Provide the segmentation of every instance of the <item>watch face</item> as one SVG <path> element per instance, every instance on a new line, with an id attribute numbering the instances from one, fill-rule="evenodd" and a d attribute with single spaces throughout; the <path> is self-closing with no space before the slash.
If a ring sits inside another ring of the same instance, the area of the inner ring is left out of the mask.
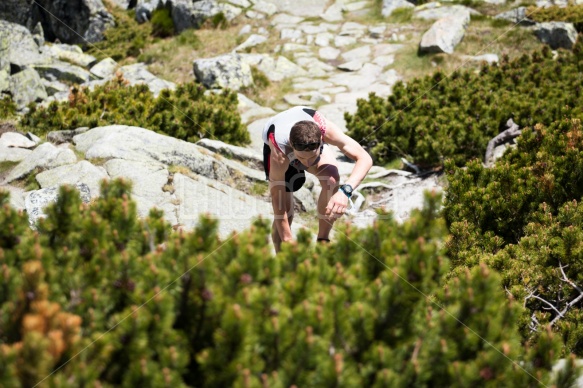
<path id="1" fill-rule="evenodd" d="M 346 191 L 348 194 L 352 194 L 353 189 L 352 188 L 350 185 L 343 185 L 342 187 L 344 191 Z"/>

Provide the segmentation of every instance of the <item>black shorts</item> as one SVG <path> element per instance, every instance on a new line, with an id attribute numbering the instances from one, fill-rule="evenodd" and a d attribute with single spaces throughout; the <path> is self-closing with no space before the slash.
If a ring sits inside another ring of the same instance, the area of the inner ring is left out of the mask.
<path id="1" fill-rule="evenodd" d="M 302 187 L 306 180 L 305 175 L 305 171 L 301 170 L 298 170 L 290 165 L 286 171 L 285 176 L 286 192 L 294 192 L 298 190 Z M 266 144 L 264 144 L 263 155 L 264 170 L 266 175 L 266 180 L 269 180 L 270 160 L 271 148 Z"/>

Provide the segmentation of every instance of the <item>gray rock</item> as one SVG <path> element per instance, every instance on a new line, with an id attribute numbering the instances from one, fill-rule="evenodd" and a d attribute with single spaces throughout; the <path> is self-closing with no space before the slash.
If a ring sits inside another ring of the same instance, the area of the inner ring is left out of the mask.
<path id="1" fill-rule="evenodd" d="M 376 44 L 378 45 L 374 45 L 372 49 L 373 53 L 373 58 L 380 56 L 393 54 L 405 47 L 403 44 Z"/>
<path id="2" fill-rule="evenodd" d="M 261 153 L 256 150 L 253 150 L 248 148 L 231 145 L 217 140 L 202 139 L 196 143 L 196 145 L 203 147 L 226 157 L 227 158 L 249 163 L 257 169 L 263 170 L 263 158 Z"/>
<path id="3" fill-rule="evenodd" d="M 296 79 L 296 81 L 293 85 L 293 88 L 299 90 L 321 90 L 326 88 L 330 88 L 334 86 L 331 82 L 325 80 L 317 79 L 313 80 L 308 78 L 302 79 Z"/>
<path id="4" fill-rule="evenodd" d="M 0 93 L 9 89 L 10 71 L 10 65 L 8 61 L 4 56 L 5 52 L 0 49 Z"/>
<path id="5" fill-rule="evenodd" d="M 317 211 L 317 204 L 312 191 L 305 187 L 302 187 L 301 189 L 293 193 L 293 196 L 297 206 L 298 204 L 303 212 L 310 211 Z"/>
<path id="6" fill-rule="evenodd" d="M 84 133 L 75 136 L 73 140 L 78 150 L 85 153 L 86 158 L 112 159 L 117 158 L 131 161 L 146 162 L 150 163 L 155 162 L 170 166 L 185 166 L 195 173 L 212 179 L 227 180 L 230 174 L 226 166 L 212 156 L 210 152 L 194 144 L 171 137 L 155 133 L 144 128 L 116 125 L 103 127 L 94 128 Z"/>
<path id="7" fill-rule="evenodd" d="M 146 217 L 151 209 L 155 207 L 165 210 L 165 218 L 171 222 L 174 216 L 171 204 L 172 198 L 170 193 L 164 190 L 165 185 L 169 182 L 169 172 L 165 166 L 160 164 L 129 161 L 121 159 L 113 159 L 106 162 L 104 166 L 108 174 L 111 179 L 122 178 L 128 180 L 132 183 L 132 199 L 136 201 L 138 217 Z"/>
<path id="8" fill-rule="evenodd" d="M 118 65 L 116 61 L 111 58 L 105 58 L 90 68 L 89 72 L 95 76 L 102 79 L 106 79 L 112 77 L 115 73 L 116 69 Z"/>
<path id="9" fill-rule="evenodd" d="M 301 23 L 305 18 L 289 14 L 283 12 L 279 13 L 271 19 L 271 25 L 275 26 L 276 29 L 280 30 L 287 27 L 292 27 Z"/>
<path id="10" fill-rule="evenodd" d="M 212 58 L 202 59 L 195 60 L 193 64 L 194 72 L 197 81 L 209 88 L 228 88 L 234 90 L 238 90 L 253 84 L 253 80 L 249 64 L 238 54 L 237 53 L 227 54 Z"/>
<path id="11" fill-rule="evenodd" d="M 376 39 L 378 39 L 382 38 L 383 35 L 386 30 L 386 26 L 382 25 L 380 26 L 369 26 L 368 30 L 369 32 L 369 37 Z"/>
<path id="12" fill-rule="evenodd" d="M 308 70 L 307 71 L 307 77 L 314 78 L 320 77 L 327 76 L 334 71 L 334 67 L 318 60 L 318 59 L 311 57 L 307 57 L 303 58 L 297 58 L 297 64 Z M 313 81 L 318 81 L 317 79 Z"/>
<path id="13" fill-rule="evenodd" d="M 355 2 L 345 3 L 343 9 L 348 12 L 352 12 L 362 10 L 370 6 L 370 2 L 366 1 L 359 1 Z M 360 15 L 364 15 L 364 13 L 360 13 Z"/>
<path id="14" fill-rule="evenodd" d="M 295 56 L 299 53 L 296 52 L 302 52 L 309 53 L 311 50 L 310 46 L 301 44 L 291 43 L 285 43 L 282 48 L 281 51 L 285 53 L 286 52 L 294 52 L 294 56 Z"/>
<path id="15" fill-rule="evenodd" d="M 4 132 L 0 137 L 0 147 L 19 148 L 24 148 L 28 149 L 36 146 L 36 143 L 25 136 L 19 133 L 15 132 Z"/>
<path id="16" fill-rule="evenodd" d="M 63 43 L 73 44 L 77 43 L 84 44 L 97 42 L 102 40 L 106 29 L 114 25 L 114 18 L 106 9 L 101 0 L 80 0 L 76 1 L 74 6 L 67 0 L 36 0 L 32 7 L 32 25 L 41 22 L 47 40 L 53 41 L 57 39 Z M 63 23 L 64 19 L 68 23 Z"/>
<path id="17" fill-rule="evenodd" d="M 376 76 L 370 75 L 364 75 L 351 73 L 349 74 L 344 73 L 340 73 L 329 78 L 330 81 L 337 85 L 342 86 L 346 86 L 349 90 L 354 91 L 360 90 L 369 86 L 376 81 Z M 338 103 L 338 94 L 336 100 Z"/>
<path id="18" fill-rule="evenodd" d="M 348 131 L 346 127 L 346 122 L 344 118 L 344 114 L 346 111 L 346 107 L 339 104 L 326 104 L 318 107 L 318 111 L 328 120 L 334 123 L 339 128 L 344 132 Z"/>
<path id="19" fill-rule="evenodd" d="M 535 23 L 534 21 L 528 18 L 526 11 L 527 11 L 527 7 L 522 6 L 496 15 L 494 17 L 495 19 L 506 20 L 512 23 L 525 26 L 534 25 Z"/>
<path id="20" fill-rule="evenodd" d="M 469 11 L 465 13 L 461 12 L 456 12 L 450 16 L 440 19 L 434 23 L 431 27 L 423 36 L 420 43 L 419 48 L 420 53 L 453 53 L 455 48 L 463 38 L 465 31 L 470 19 Z"/>
<path id="21" fill-rule="evenodd" d="M 258 108 L 261 106 L 256 103 L 244 95 L 240 93 L 239 92 L 237 96 L 238 98 L 238 108 L 239 112 L 243 112 L 246 110 L 254 108 Z"/>
<path id="22" fill-rule="evenodd" d="M 393 64 L 395 59 L 395 55 L 382 55 L 384 56 L 379 56 L 374 58 L 372 62 L 373 63 L 382 67 L 385 67 Z"/>
<path id="23" fill-rule="evenodd" d="M 33 65 L 34 69 L 38 72 L 41 77 L 52 81 L 56 80 L 65 82 L 81 84 L 92 80 L 94 77 L 90 72 L 78 66 L 72 65 L 66 62 L 57 61 L 45 64 L 37 64 Z"/>
<path id="24" fill-rule="evenodd" d="M 26 209 L 25 204 L 25 190 L 21 188 L 8 185 L 0 186 L 0 191 L 7 191 L 10 195 L 9 201 L 9 205 L 13 208 L 19 211 L 21 210 L 23 211 Z"/>
<path id="25" fill-rule="evenodd" d="M 78 163 L 63 165 L 37 174 L 36 179 L 42 188 L 46 188 L 64 185 L 73 185 L 82 184 L 86 185 L 89 189 L 90 194 L 92 198 L 99 196 L 100 190 L 100 185 L 102 180 L 108 180 L 109 177 L 104 168 L 100 166 L 96 166 L 85 160 L 78 162 Z"/>
<path id="26" fill-rule="evenodd" d="M 318 33 L 317 35 L 314 42 L 317 46 L 324 47 L 328 47 L 330 43 L 334 38 L 333 34 L 329 32 Z"/>
<path id="27" fill-rule="evenodd" d="M 468 13 L 475 16 L 480 15 L 480 13 L 471 8 L 461 5 L 453 5 L 449 6 L 443 6 L 421 10 L 414 13 L 414 18 L 422 19 L 427 20 L 436 20 L 451 16 L 455 14 L 460 13 L 464 15 Z"/>
<path id="28" fill-rule="evenodd" d="M 55 58 L 59 60 L 66 61 L 78 66 L 86 68 L 90 66 L 96 62 L 96 58 L 93 56 L 84 53 L 79 46 L 63 44 L 53 44 L 51 45 L 45 46 L 46 53 Z"/>
<path id="29" fill-rule="evenodd" d="M 302 36 L 303 38 L 303 34 L 301 30 L 294 28 L 283 28 L 280 32 L 280 39 L 285 40 L 290 40 L 293 42 L 301 42 L 303 41 Z"/>
<path id="30" fill-rule="evenodd" d="M 396 9 L 407 8 L 413 8 L 416 6 L 412 3 L 404 0 L 383 0 L 382 5 L 382 10 L 381 12 L 383 17 L 389 17 Z"/>
<path id="31" fill-rule="evenodd" d="M 0 145 L 0 162 L 19 162 L 25 159 L 28 155 L 32 153 L 32 150 L 21 148 L 14 148 Z"/>
<path id="32" fill-rule="evenodd" d="M 266 14 L 258 12 L 251 10 L 249 10 L 245 12 L 245 16 L 250 19 L 255 20 L 261 20 L 266 18 Z"/>
<path id="33" fill-rule="evenodd" d="M 226 1 L 238 7 L 243 8 L 247 8 L 251 7 L 253 3 L 251 1 L 247 0 L 228 0 Z"/>
<path id="34" fill-rule="evenodd" d="M 270 0 L 269 3 L 274 4 L 279 12 L 283 12 L 287 13 L 291 15 L 303 17 L 311 17 L 319 15 L 323 13 L 326 8 L 328 1 L 300 0 Z M 267 2 L 264 1 L 260 1 L 259 4 Z M 258 5 L 256 4 L 256 10 Z"/>
<path id="35" fill-rule="evenodd" d="M 2 20 L 24 26 L 30 24 L 31 24 L 30 19 L 31 1 L 25 0 L 4 0 L 0 2 L 0 20 Z"/>
<path id="36" fill-rule="evenodd" d="M 1 57 L 7 60 L 9 64 L 22 68 L 33 64 L 44 63 L 51 61 L 50 55 L 41 53 L 38 46 L 29 30 L 23 26 L 0 19 L 0 49 Z"/>
<path id="37" fill-rule="evenodd" d="M 223 14 L 227 21 L 231 21 L 243 11 L 239 8 L 225 3 L 221 3 L 211 0 L 200 0 L 194 2 L 190 0 L 168 0 L 167 4 L 170 9 L 171 16 L 174 23 L 175 29 L 178 33 L 190 28 L 198 28 L 208 19 L 219 14 Z"/>
<path id="38" fill-rule="evenodd" d="M 265 124 L 269 119 L 268 117 L 256 120 L 251 123 L 247 125 L 247 129 L 250 134 L 251 140 L 251 145 L 248 147 L 259 152 L 262 152 L 263 148 L 262 132 Z"/>
<path id="39" fill-rule="evenodd" d="M 30 173 L 36 168 L 45 169 L 50 169 L 64 165 L 76 163 L 77 159 L 74 152 L 67 148 L 58 148 L 50 143 L 43 143 L 37 147 L 24 159 L 18 165 L 14 167 L 5 179 L 5 183 L 9 183 L 13 181 L 24 177 Z"/>
<path id="40" fill-rule="evenodd" d="M 238 51 L 242 51 L 248 48 L 254 47 L 267 41 L 267 37 L 261 35 L 255 34 L 250 35 L 247 40 L 235 48 L 233 51 L 237 52 Z"/>
<path id="41" fill-rule="evenodd" d="M 57 145 L 59 144 L 71 142 L 74 136 L 85 132 L 90 129 L 87 127 L 83 127 L 73 130 L 68 130 L 52 131 L 47 134 L 47 141 Z"/>
<path id="42" fill-rule="evenodd" d="M 289 104 L 293 106 L 313 106 L 322 102 L 327 103 L 331 103 L 331 98 L 317 91 L 307 91 L 307 92 L 288 94 L 284 96 L 284 100 Z"/>
<path id="43" fill-rule="evenodd" d="M 13 100 L 19 109 L 24 109 L 30 102 L 40 102 L 48 97 L 46 91 L 39 75 L 33 68 L 27 68 L 22 71 L 11 76 L 9 80 L 9 89 Z"/>
<path id="44" fill-rule="evenodd" d="M 554 22 L 548 22 L 546 23 L 537 23 L 534 32 L 538 39 L 542 42 L 549 45 L 553 49 L 563 48 L 570 50 L 573 48 L 577 38 L 577 32 L 573 24 L 574 23 Z"/>
<path id="45" fill-rule="evenodd" d="M 271 116 L 275 114 L 275 112 L 273 109 L 266 107 L 258 107 L 256 108 L 252 108 L 241 114 L 241 120 L 244 124 L 248 123 L 253 120 L 263 117 Z"/>
<path id="46" fill-rule="evenodd" d="M 305 76 L 308 74 L 304 69 L 282 56 L 280 56 L 276 59 L 266 56 L 258 65 L 259 70 L 263 71 L 270 80 L 271 81 L 280 81 L 286 78 Z"/>
<path id="47" fill-rule="evenodd" d="M 536 7 L 543 8 L 547 8 L 551 7 L 556 6 L 560 8 L 564 8 L 568 6 L 569 2 L 568 0 L 537 0 L 536 3 Z"/>
<path id="48" fill-rule="evenodd" d="M 156 98 L 160 93 L 161 91 L 167 89 L 172 90 L 176 90 L 176 85 L 172 82 L 160 79 L 148 71 L 146 65 L 143 63 L 138 63 L 129 65 L 119 68 L 119 72 L 122 74 L 124 79 L 128 81 L 130 85 L 145 84 Z"/>
<path id="49" fill-rule="evenodd" d="M 371 46 L 368 45 L 364 45 L 349 51 L 342 53 L 341 56 L 344 60 L 349 61 L 358 60 L 364 62 L 369 60 L 371 53 Z"/>
<path id="50" fill-rule="evenodd" d="M 243 26 L 239 32 L 238 34 L 239 36 L 243 35 L 247 35 L 248 34 L 252 31 L 252 26 L 248 24 L 244 26 Z"/>
<path id="51" fill-rule="evenodd" d="M 201 215 L 208 214 L 219 221 L 219 235 L 224 238 L 234 231 L 240 231 L 249 228 L 255 219 L 260 216 L 269 217 L 272 213 L 271 205 L 263 200 L 255 198 L 222 183 L 210 180 L 202 176 L 198 176 L 194 179 L 175 172 L 173 179 L 173 184 L 178 203 L 177 210 L 177 216 L 179 223 L 187 229 L 194 229 Z"/>
<path id="52" fill-rule="evenodd" d="M 46 217 L 45 210 L 46 207 L 56 202 L 58 198 L 59 186 L 53 186 L 55 187 L 44 188 L 39 190 L 32 191 L 26 194 L 24 205 L 29 218 L 30 225 L 34 228 L 39 219 Z M 91 197 L 90 188 L 84 184 L 77 184 L 75 187 L 80 195 L 82 202 L 89 203 Z"/>
<path id="53" fill-rule="evenodd" d="M 334 39 L 334 45 L 337 47 L 342 47 L 352 45 L 357 43 L 357 38 L 350 36 L 336 36 Z"/>
<path id="54" fill-rule="evenodd" d="M 337 68 L 344 71 L 354 72 L 359 70 L 363 68 L 364 63 L 360 60 L 354 60 L 344 63 L 338 65 Z"/>
<path id="55" fill-rule="evenodd" d="M 343 7 L 339 2 L 335 2 L 335 3 L 329 6 L 324 13 L 321 14 L 320 17 L 328 22 L 338 22 L 343 20 L 344 18 L 342 11 L 343 11 Z"/>
<path id="56" fill-rule="evenodd" d="M 268 16 L 271 16 L 278 12 L 278 5 L 274 3 L 272 2 L 274 1 L 269 1 L 257 0 L 259 1 L 255 1 L 255 3 L 253 7 L 253 10 L 262 14 L 264 14 Z"/>
<path id="57" fill-rule="evenodd" d="M 340 55 L 341 51 L 335 48 L 329 47 L 324 47 L 319 50 L 319 54 L 320 58 L 327 60 L 333 60 L 337 58 Z"/>
<path id="58" fill-rule="evenodd" d="M 356 38 L 361 38 L 366 34 L 368 27 L 362 24 L 354 22 L 347 22 L 342 25 L 339 35 L 342 36 L 348 36 Z"/>
<path id="59" fill-rule="evenodd" d="M 156 9 L 160 8 L 166 4 L 166 0 L 138 0 L 136 7 L 135 20 L 139 23 L 143 23 L 147 22 L 151 20 L 152 14 Z"/>
<path id="60" fill-rule="evenodd" d="M 42 77 L 41 81 L 44 86 L 48 96 L 52 96 L 58 93 L 67 93 L 68 95 L 69 90 L 69 86 L 59 81 L 50 81 Z"/>

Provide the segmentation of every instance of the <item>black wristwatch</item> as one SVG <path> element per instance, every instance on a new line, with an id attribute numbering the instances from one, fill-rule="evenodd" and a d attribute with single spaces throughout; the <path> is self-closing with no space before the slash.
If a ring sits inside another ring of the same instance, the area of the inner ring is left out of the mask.
<path id="1" fill-rule="evenodd" d="M 353 189 L 351 185 L 349 184 L 345 184 L 341 186 L 340 185 L 340 190 L 349 198 L 351 198 L 353 191 Z"/>

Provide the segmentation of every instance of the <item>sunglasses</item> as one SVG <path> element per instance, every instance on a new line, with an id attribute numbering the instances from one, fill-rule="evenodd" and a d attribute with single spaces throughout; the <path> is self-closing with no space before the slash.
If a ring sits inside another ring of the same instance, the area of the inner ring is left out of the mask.
<path id="1" fill-rule="evenodd" d="M 302 143 L 292 144 L 292 148 L 297 151 L 311 151 L 315 150 L 320 146 L 321 142 L 313 142 L 311 143 Z"/>

